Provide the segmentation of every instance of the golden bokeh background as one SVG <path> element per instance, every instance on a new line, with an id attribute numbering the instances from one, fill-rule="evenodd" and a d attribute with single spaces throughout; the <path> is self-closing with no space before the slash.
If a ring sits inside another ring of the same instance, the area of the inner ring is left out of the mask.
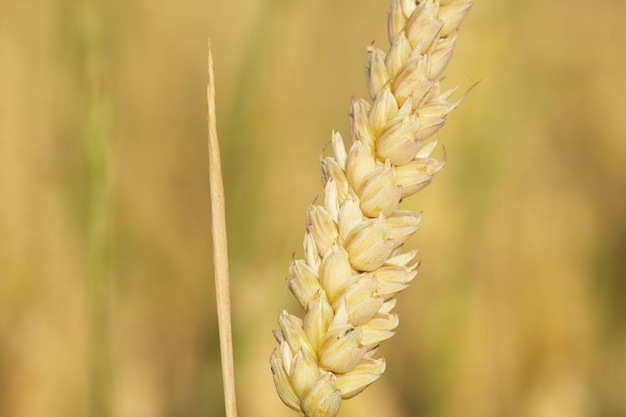
<path id="1" fill-rule="evenodd" d="M 237 384 L 240 416 L 292 416 L 275 394 L 268 362 L 278 310 L 299 311 L 283 282 L 292 253 L 301 256 L 305 206 L 321 191 L 317 158 L 334 128 L 348 137 L 347 111 L 352 95 L 364 96 L 365 47 L 373 41 L 386 48 L 386 0 L 248 0 L 168 1 L 11 0 L 0 2 L 0 417 L 210 417 L 223 415 L 214 290 L 212 281 L 206 145 L 206 42 L 212 37 L 216 70 L 218 122 L 226 185 Z M 341 416 L 626 417 L 626 116 L 626 33 L 622 28 L 626 4 L 618 0 L 569 0 L 512 2 L 477 0 L 465 23 L 443 85 L 474 88 L 439 135 L 449 162 L 430 186 L 405 206 L 424 211 L 423 226 L 410 244 L 420 248 L 421 273 L 397 304 L 401 321 L 397 335 L 383 347 L 388 369 L 380 380 L 361 395 L 342 404 Z"/>

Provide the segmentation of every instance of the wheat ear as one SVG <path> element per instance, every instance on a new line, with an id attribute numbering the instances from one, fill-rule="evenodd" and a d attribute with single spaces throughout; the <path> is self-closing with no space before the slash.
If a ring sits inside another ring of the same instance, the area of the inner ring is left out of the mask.
<path id="1" fill-rule="evenodd" d="M 322 180 L 324 187 L 324 205 L 311 204 L 307 210 L 308 223 L 304 241 L 304 259 L 292 260 L 286 284 L 305 311 L 303 319 L 282 310 L 278 319 L 280 329 L 273 332 L 279 345 L 271 354 L 270 362 L 274 380 L 279 396 L 286 405 L 308 417 L 331 417 L 337 414 L 342 400 L 355 396 L 380 377 L 385 368 L 385 359 L 374 357 L 380 343 L 392 336 L 399 319 L 393 311 L 397 296 L 416 275 L 418 264 L 411 264 L 417 251 L 402 252 L 403 243 L 418 230 L 421 214 L 399 209 L 400 202 L 429 184 L 444 162 L 429 157 L 436 146 L 436 140 L 430 138 L 443 126 L 447 115 L 459 103 L 448 101 L 455 89 L 442 92 L 438 80 L 450 60 L 457 37 L 458 27 L 472 5 L 468 2 L 455 3 L 449 0 L 392 0 L 388 21 L 389 51 L 385 53 L 372 45 L 368 49 L 367 84 L 371 100 L 353 99 L 350 114 L 352 145 L 347 153 L 339 133 L 333 133 L 331 143 L 334 156 L 321 157 Z"/>

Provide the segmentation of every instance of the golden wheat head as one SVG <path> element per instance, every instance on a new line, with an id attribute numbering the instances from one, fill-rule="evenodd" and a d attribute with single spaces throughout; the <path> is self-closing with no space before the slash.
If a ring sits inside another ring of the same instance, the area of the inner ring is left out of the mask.
<path id="1" fill-rule="evenodd" d="M 304 258 L 291 261 L 287 285 L 304 310 L 303 318 L 281 311 L 278 320 L 280 328 L 273 333 L 279 345 L 271 354 L 270 362 L 274 380 L 279 396 L 286 405 L 307 417 L 331 417 L 337 414 L 342 400 L 355 396 L 380 377 L 385 368 L 385 358 L 374 358 L 378 345 L 393 335 L 399 319 L 393 311 L 397 294 L 405 289 L 417 273 L 418 264 L 412 262 L 416 253 L 402 251 L 403 243 L 418 230 L 421 214 L 399 209 L 400 202 L 429 184 L 444 162 L 429 157 L 437 144 L 433 136 L 444 124 L 447 115 L 459 103 L 448 101 L 455 89 L 442 92 L 438 81 L 452 55 L 460 24 L 471 6 L 470 2 L 455 2 L 448 0 L 392 0 L 388 20 L 389 52 L 385 52 L 373 46 L 368 47 L 367 84 L 371 100 L 355 99 L 351 103 L 350 124 L 352 143 L 347 153 L 340 133 L 333 133 L 331 142 L 333 155 L 321 158 L 324 199 L 323 205 L 311 204 L 307 210 L 308 225 L 304 239 Z"/>

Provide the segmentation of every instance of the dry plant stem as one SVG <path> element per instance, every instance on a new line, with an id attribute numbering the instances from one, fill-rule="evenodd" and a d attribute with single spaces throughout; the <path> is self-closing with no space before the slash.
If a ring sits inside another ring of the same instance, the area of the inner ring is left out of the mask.
<path id="1" fill-rule="evenodd" d="M 224 391 L 226 417 L 237 417 L 235 390 L 230 307 L 228 258 L 224 192 L 218 139 L 216 129 L 215 106 L 215 91 L 212 54 L 210 40 L 208 46 L 208 71 L 209 79 L 207 91 L 208 107 L 209 175 L 212 219 L 213 257 L 220 345 L 222 372 Z"/>

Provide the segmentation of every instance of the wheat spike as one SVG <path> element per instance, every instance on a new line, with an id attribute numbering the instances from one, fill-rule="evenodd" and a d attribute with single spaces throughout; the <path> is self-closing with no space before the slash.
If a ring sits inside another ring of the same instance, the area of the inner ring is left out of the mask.
<path id="1" fill-rule="evenodd" d="M 271 353 L 270 364 L 278 394 L 284 403 L 305 417 L 331 417 L 337 414 L 342 400 L 355 396 L 380 377 L 385 368 L 384 358 L 374 358 L 378 345 L 392 336 L 399 320 L 393 310 L 397 296 L 417 274 L 418 264 L 411 264 L 416 252 L 402 252 L 403 243 L 418 230 L 421 214 L 399 209 L 400 202 L 426 186 L 445 163 L 429 157 L 437 145 L 433 135 L 444 125 L 447 115 L 459 103 L 448 101 L 455 89 L 442 92 L 438 80 L 450 60 L 457 37 L 458 27 L 471 6 L 470 2 L 454 2 L 450 0 L 392 0 L 388 20 L 389 49 L 387 53 L 373 46 L 368 47 L 368 63 L 366 79 L 371 101 L 353 98 L 350 114 L 351 147 L 347 153 L 340 133 L 333 133 L 331 142 L 333 156 L 322 156 L 321 163 L 324 205 L 311 204 L 307 210 L 308 224 L 304 240 L 304 258 L 291 261 L 287 285 L 304 310 L 304 318 L 299 318 L 283 310 L 279 315 L 279 328 L 274 334 L 279 346 Z"/>

